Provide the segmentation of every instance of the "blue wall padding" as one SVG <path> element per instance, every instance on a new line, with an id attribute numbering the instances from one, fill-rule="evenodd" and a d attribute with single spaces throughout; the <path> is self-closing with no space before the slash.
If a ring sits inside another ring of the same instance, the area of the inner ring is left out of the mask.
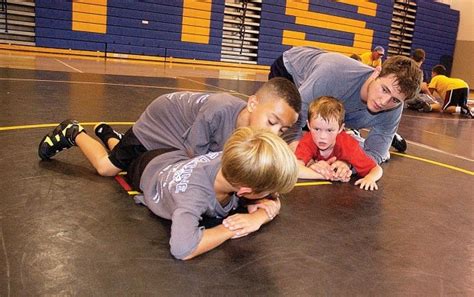
<path id="1" fill-rule="evenodd" d="M 167 56 L 214 61 L 220 61 L 224 18 L 225 0 L 213 0 L 210 27 L 209 40 L 207 44 L 187 42 L 181 41 L 183 6 L 183 0 L 126 1 L 120 0 L 107 0 L 107 29 L 105 34 L 88 32 L 72 31 L 72 1 L 36 0 L 36 45 L 43 47 L 111 52 L 119 53 L 158 56 L 162 57 Z M 291 45 L 282 44 L 284 30 L 288 30 L 306 33 L 306 40 L 349 47 L 353 46 L 355 33 L 339 31 L 331 28 L 321 28 L 304 25 L 295 24 L 295 17 L 285 13 L 287 0 L 262 1 L 259 38 L 257 54 L 257 65 L 269 65 Z M 427 54 L 424 68 L 429 69 L 453 55 L 459 21 L 459 12 L 452 9 L 447 5 L 429 0 L 418 0 L 412 48 L 423 48 Z M 377 4 L 376 16 L 358 14 L 356 6 L 329 0 L 310 0 L 309 11 L 366 22 L 366 28 L 374 31 L 372 44 L 364 44 L 365 47 L 384 46 L 387 50 L 389 41 L 394 0 L 380 0 L 370 1 Z M 142 24 L 142 20 L 148 20 L 148 25 Z"/>
<path id="2" fill-rule="evenodd" d="M 277 0 L 275 1 L 262 3 L 261 31 L 259 43 L 258 64 L 264 65 L 268 65 L 284 51 L 292 46 L 282 44 L 283 30 L 290 30 L 306 33 L 306 39 L 310 41 L 314 41 L 346 46 L 352 46 L 354 41 L 354 33 L 346 32 L 341 31 L 295 24 L 295 16 L 290 16 L 285 14 L 286 6 L 286 0 Z M 366 22 L 366 28 L 374 31 L 372 44 L 368 47 L 373 47 L 376 45 L 381 45 L 387 48 L 390 29 L 393 5 L 390 1 L 374 1 L 377 5 L 377 9 L 375 17 L 365 15 L 357 13 L 357 7 L 332 1 L 311 1 L 309 7 L 309 11 L 314 12 L 327 14 L 333 16 L 347 18 Z"/>
<path id="3" fill-rule="evenodd" d="M 417 2 L 417 9 L 415 25 L 415 29 L 413 37 L 412 49 L 421 48 L 425 50 L 426 54 L 426 59 L 423 65 L 426 74 L 430 75 L 432 67 L 439 64 L 447 57 L 453 57 L 459 21 L 459 11 L 453 10 L 447 5 L 440 3 L 423 0 Z M 450 72 L 452 64 L 445 63 L 448 70 Z M 428 82 L 430 77 L 427 78 Z"/>

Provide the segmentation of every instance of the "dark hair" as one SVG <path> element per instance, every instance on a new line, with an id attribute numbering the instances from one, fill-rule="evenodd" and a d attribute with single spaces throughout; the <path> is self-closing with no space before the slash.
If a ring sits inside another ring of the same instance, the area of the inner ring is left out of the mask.
<path id="1" fill-rule="evenodd" d="M 406 100 L 413 98 L 418 94 L 422 81 L 423 76 L 421 71 L 419 67 L 413 59 L 403 56 L 398 55 L 391 57 L 384 62 L 379 76 L 383 77 L 391 75 L 394 75 L 400 91 L 402 93 L 406 96 Z"/>
<path id="2" fill-rule="evenodd" d="M 414 50 L 412 58 L 417 62 L 423 62 L 425 60 L 426 54 L 424 50 L 419 48 Z"/>
<path id="3" fill-rule="evenodd" d="M 445 75 L 447 74 L 447 70 L 445 66 L 440 64 L 437 65 L 432 68 L 432 72 L 433 72 L 439 75 Z"/>
<path id="4" fill-rule="evenodd" d="M 299 114 L 301 110 L 302 101 L 301 96 L 298 90 L 294 84 L 289 80 L 285 78 L 281 77 L 274 77 L 268 81 L 258 90 L 256 94 L 263 93 L 263 92 L 267 93 L 272 94 L 277 97 L 284 100 L 295 112 Z"/>
<path id="5" fill-rule="evenodd" d="M 349 57 L 351 58 L 358 61 L 362 61 L 361 60 L 360 56 L 356 54 L 353 54 Z"/>

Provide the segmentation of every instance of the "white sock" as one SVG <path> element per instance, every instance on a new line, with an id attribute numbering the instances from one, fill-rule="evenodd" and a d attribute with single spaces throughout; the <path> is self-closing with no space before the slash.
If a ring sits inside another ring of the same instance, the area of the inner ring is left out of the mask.
<path id="1" fill-rule="evenodd" d="M 460 113 L 461 111 L 461 107 L 460 106 L 456 106 L 455 109 L 455 113 Z"/>

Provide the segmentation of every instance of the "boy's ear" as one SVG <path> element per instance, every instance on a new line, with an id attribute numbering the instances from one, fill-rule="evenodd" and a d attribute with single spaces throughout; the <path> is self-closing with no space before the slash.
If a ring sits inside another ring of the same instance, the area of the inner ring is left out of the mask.
<path id="1" fill-rule="evenodd" d="M 373 80 L 377 78 L 380 74 L 381 70 L 381 66 L 378 66 L 374 68 L 374 71 L 369 78 L 369 80 Z"/>
<path id="2" fill-rule="evenodd" d="M 345 122 L 344 124 L 343 122 L 340 128 L 338 133 L 340 133 L 344 130 L 345 126 Z"/>
<path id="3" fill-rule="evenodd" d="M 245 198 L 245 194 L 253 193 L 252 192 L 253 190 L 251 188 L 247 187 L 239 187 L 239 189 L 236 194 L 240 197 L 240 196 L 244 196 Z"/>
<path id="4" fill-rule="evenodd" d="M 258 99 L 256 95 L 250 95 L 247 102 L 247 109 L 251 112 L 253 111 L 258 104 L 259 103 Z"/>

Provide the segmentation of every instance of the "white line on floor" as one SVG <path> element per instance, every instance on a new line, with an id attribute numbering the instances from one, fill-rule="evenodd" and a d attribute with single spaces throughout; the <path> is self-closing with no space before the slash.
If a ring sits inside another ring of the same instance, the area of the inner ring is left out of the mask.
<path id="1" fill-rule="evenodd" d="M 84 72 L 80 70 L 58 59 L 54 59 L 57 61 L 67 67 L 69 67 L 69 68 L 74 70 L 80 73 L 82 73 Z"/>

